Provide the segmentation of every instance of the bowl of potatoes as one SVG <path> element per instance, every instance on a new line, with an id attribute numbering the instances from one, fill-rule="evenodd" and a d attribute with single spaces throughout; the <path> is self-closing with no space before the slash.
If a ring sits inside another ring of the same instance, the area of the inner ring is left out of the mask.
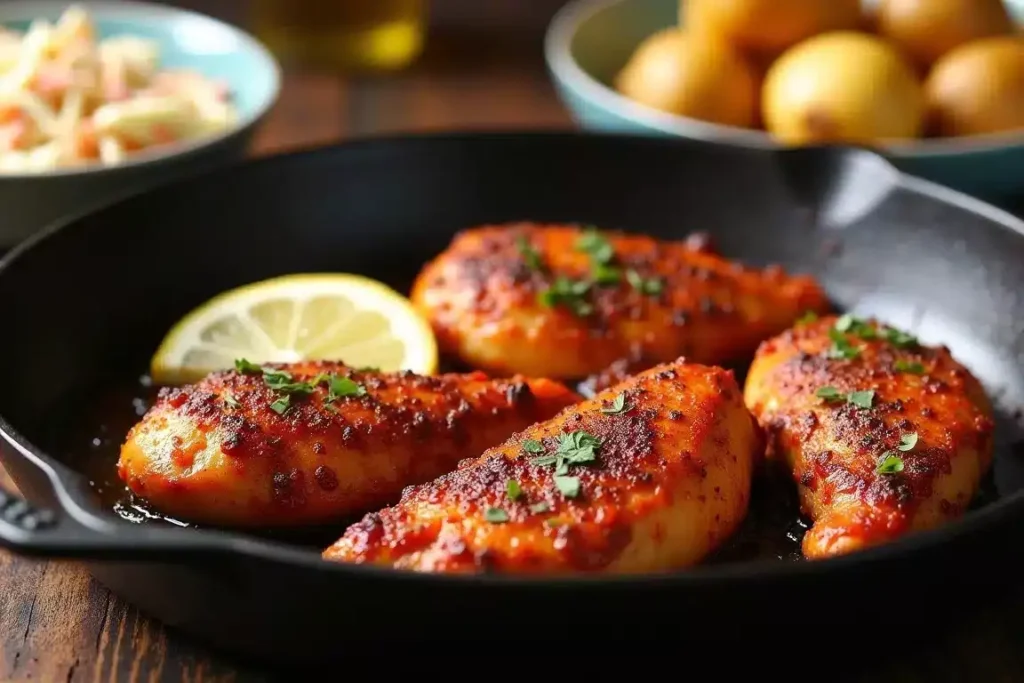
<path id="1" fill-rule="evenodd" d="M 850 145 L 875 149 L 903 171 L 995 201 L 1010 198 L 1024 190 L 1024 0 L 576 0 L 564 6 L 549 25 L 545 47 L 547 63 L 560 97 L 581 126 L 587 129 L 680 136 L 725 144 L 771 149 L 805 146 Z"/>

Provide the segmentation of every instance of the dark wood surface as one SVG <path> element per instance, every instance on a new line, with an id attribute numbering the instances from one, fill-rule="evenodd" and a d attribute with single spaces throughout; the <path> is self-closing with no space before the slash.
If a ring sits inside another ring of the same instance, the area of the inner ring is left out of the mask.
<path id="1" fill-rule="evenodd" d="M 433 36 L 422 59 L 407 71 L 389 76 L 345 77 L 301 70 L 288 71 L 281 99 L 254 146 L 253 154 L 264 154 L 366 135 L 457 128 L 506 127 L 571 127 L 570 120 L 554 95 L 542 62 L 539 44 L 529 38 L 515 46 L 487 39 L 487 49 L 470 41 Z M 149 619 L 105 589 L 75 562 L 51 562 L 19 558 L 0 550 L 0 681 L 140 683 L 237 681 L 246 682 L 281 680 L 269 673 L 213 652 Z M 923 649 L 903 650 L 894 663 L 856 678 L 865 681 L 1024 681 L 1024 590 L 1020 596 L 1008 598 L 1003 606 L 984 611 L 961 622 L 937 625 L 932 643 Z M 875 648 L 902 648 L 899 639 L 882 626 L 861 645 L 868 654 Z M 13 486 L 0 469 L 0 488 Z M 841 667 L 821 679 L 836 680 Z"/>

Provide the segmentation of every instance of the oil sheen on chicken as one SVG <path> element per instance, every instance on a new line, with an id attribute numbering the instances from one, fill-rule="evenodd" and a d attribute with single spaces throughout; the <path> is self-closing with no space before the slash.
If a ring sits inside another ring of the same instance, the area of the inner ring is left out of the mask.
<path id="1" fill-rule="evenodd" d="M 193 386 L 163 389 L 155 405 L 128 434 L 118 461 L 118 474 L 131 490 L 162 513 L 186 520 L 227 526 L 276 527 L 337 521 L 396 501 L 405 486 L 429 480 L 452 469 L 469 454 L 479 452 L 537 421 L 549 418 L 581 398 L 558 382 L 522 378 L 490 379 L 480 372 L 429 377 L 412 374 L 357 371 L 336 362 L 312 362 L 287 365 L 280 364 L 214 373 Z"/>
<path id="2" fill-rule="evenodd" d="M 683 568 L 700 562 L 736 530 L 748 511 L 753 465 L 763 446 L 762 434 L 742 402 L 742 393 L 730 371 L 680 361 L 654 367 L 546 421 L 526 429 L 434 481 L 407 489 L 397 505 L 367 515 L 324 552 L 325 559 L 338 562 L 369 563 L 425 572 L 475 573 L 562 574 L 586 572 L 635 573 Z"/>
<path id="3" fill-rule="evenodd" d="M 803 541 L 803 552 L 806 558 L 826 558 L 889 542 L 912 531 L 931 528 L 964 514 L 991 464 L 993 423 L 990 404 L 980 383 L 944 347 L 928 348 L 906 333 L 870 320 L 832 316 L 800 325 L 760 346 L 746 381 L 745 401 L 767 432 L 769 457 L 787 466 L 798 486 L 802 509 L 814 522 Z"/>
<path id="4" fill-rule="evenodd" d="M 779 267 L 755 269 L 720 258 L 707 245 L 688 240 L 667 242 L 640 235 L 562 225 L 519 223 L 481 226 L 459 233 L 444 252 L 425 266 L 413 286 L 412 298 L 419 311 L 432 323 L 443 352 L 475 367 L 496 373 L 518 373 L 562 379 L 580 379 L 599 372 L 621 359 L 641 360 L 644 368 L 684 356 L 691 362 L 719 365 L 750 357 L 761 340 L 786 330 L 805 310 L 826 311 L 828 303 L 822 288 L 808 276 L 789 276 Z"/>

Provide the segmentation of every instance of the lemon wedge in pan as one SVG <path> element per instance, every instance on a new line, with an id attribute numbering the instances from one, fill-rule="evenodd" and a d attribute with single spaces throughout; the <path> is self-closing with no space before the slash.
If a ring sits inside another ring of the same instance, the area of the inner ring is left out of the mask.
<path id="1" fill-rule="evenodd" d="M 335 360 L 357 367 L 372 366 L 384 371 L 410 370 L 424 375 L 437 372 L 438 350 L 432 330 L 407 298 L 380 282 L 354 274 L 294 274 L 249 284 L 220 294 L 190 312 L 169 331 L 151 360 L 150 373 L 155 384 L 180 384 L 194 382 L 213 371 L 233 368 L 235 359 L 244 358 L 254 363 Z"/>

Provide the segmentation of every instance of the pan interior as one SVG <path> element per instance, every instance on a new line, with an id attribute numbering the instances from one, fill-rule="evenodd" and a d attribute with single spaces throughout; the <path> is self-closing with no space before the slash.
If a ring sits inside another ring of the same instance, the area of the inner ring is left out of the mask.
<path id="1" fill-rule="evenodd" d="M 512 221 L 579 222 L 678 240 L 693 232 L 709 232 L 723 255 L 753 265 L 782 264 L 787 270 L 817 275 L 840 309 L 877 317 L 915 333 L 926 344 L 944 344 L 982 380 L 999 409 L 997 456 L 992 476 L 977 504 L 1014 494 L 1024 487 L 1024 465 L 1020 455 L 1020 407 L 1024 405 L 1024 237 L 1004 217 L 976 211 L 972 203 L 902 178 L 875 155 L 842 149 L 775 152 L 722 149 L 709 144 L 613 136 L 535 133 L 419 137 L 364 142 L 255 162 L 170 185 L 77 219 L 9 260 L 0 273 L 0 317 L 8 331 L 0 337 L 0 367 L 8 385 L 0 395 L 0 414 L 28 443 L 68 466 L 68 484 L 101 515 L 147 522 L 145 509 L 124 503 L 111 460 L 129 425 L 145 409 L 146 387 L 138 381 L 164 332 L 188 310 L 226 289 L 281 274 L 324 271 L 359 272 L 405 291 L 425 261 L 444 248 L 457 230 L 479 224 Z M 794 560 L 801 527 L 792 498 L 785 495 L 750 516 L 771 519 L 725 561 L 738 561 L 760 552 Z M 284 537 L 316 551 L 340 529 Z"/>

